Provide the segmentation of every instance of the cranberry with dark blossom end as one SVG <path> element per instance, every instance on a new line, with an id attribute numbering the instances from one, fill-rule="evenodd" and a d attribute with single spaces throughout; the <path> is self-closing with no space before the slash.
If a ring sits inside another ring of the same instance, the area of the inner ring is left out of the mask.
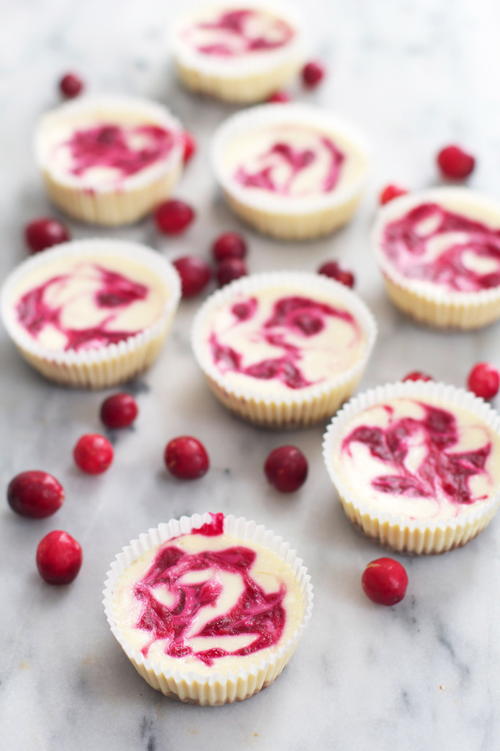
<path id="1" fill-rule="evenodd" d="M 302 78 L 304 85 L 308 88 L 314 88 L 318 86 L 324 78 L 326 73 L 325 68 L 319 61 L 310 61 L 305 64 L 302 70 Z"/>
<path id="2" fill-rule="evenodd" d="M 421 371 L 412 371 L 407 373 L 402 380 L 405 382 L 408 381 L 422 381 L 427 382 L 433 380 L 432 376 L 428 375 L 428 374 Z"/>
<path id="3" fill-rule="evenodd" d="M 370 562 L 365 569 L 362 576 L 362 586 L 365 593 L 369 599 L 376 603 L 388 606 L 395 605 L 403 599 L 406 593 L 408 582 L 408 577 L 405 568 L 397 561 L 393 559 L 383 557 Z"/>
<path id="4" fill-rule="evenodd" d="M 81 77 L 77 74 L 73 72 L 68 72 L 59 80 L 59 88 L 62 95 L 67 98 L 75 98 L 84 90 L 84 83 Z"/>
<path id="5" fill-rule="evenodd" d="M 180 479 L 197 479 L 205 475 L 209 468 L 210 463 L 208 454 L 204 446 L 197 438 L 190 436 L 180 436 L 169 441 L 165 448 L 164 455 L 165 464 L 170 473 L 174 476 Z"/>
<path id="6" fill-rule="evenodd" d="M 248 273 L 247 267 L 243 259 L 236 258 L 230 258 L 220 263 L 216 273 L 218 285 L 221 287 L 239 278 L 247 275 Z"/>
<path id="7" fill-rule="evenodd" d="M 442 175 L 446 178 L 452 180 L 462 180 L 468 177 L 473 172 L 475 165 L 475 157 L 462 149 L 460 146 L 453 144 L 447 146 L 440 150 L 437 156 L 437 162 Z"/>
<path id="8" fill-rule="evenodd" d="M 64 585 L 73 581 L 78 574 L 82 563 L 82 549 L 79 543 L 70 535 L 66 532 L 61 530 L 54 530 L 45 536 L 38 545 L 36 553 L 36 563 L 40 575 L 47 583 L 55 585 Z"/>
<path id="9" fill-rule="evenodd" d="M 264 465 L 264 471 L 269 483 L 275 487 L 278 491 L 285 493 L 293 492 L 302 486 L 307 477 L 308 471 L 308 463 L 306 458 L 302 452 L 296 446 L 286 445 L 277 448 L 270 452 Z"/>
<path id="10" fill-rule="evenodd" d="M 195 154 L 197 149 L 197 145 L 193 135 L 189 131 L 185 131 L 182 135 L 183 141 L 183 162 L 185 165 L 192 159 Z"/>
<path id="11" fill-rule="evenodd" d="M 180 234 L 186 230 L 195 218 L 195 211 L 186 202 L 176 199 L 170 199 L 159 204 L 155 210 L 154 215 L 156 225 L 159 231 L 167 235 L 175 235 Z"/>
<path id="12" fill-rule="evenodd" d="M 282 90 L 279 90 L 274 92 L 265 100 L 269 103 L 287 103 L 291 101 L 291 97 L 287 92 Z"/>
<path id="13" fill-rule="evenodd" d="M 355 284 L 355 277 L 353 273 L 347 270 L 342 269 L 338 263 L 334 261 L 326 262 L 319 267 L 318 273 L 326 276 L 345 285 L 350 288 L 353 288 Z"/>
<path id="14" fill-rule="evenodd" d="M 36 253 L 58 244 L 66 242 L 70 240 L 70 234 L 67 228 L 58 220 L 47 217 L 42 217 L 32 221 L 26 225 L 24 232 L 25 236 L 25 240 L 31 252 Z"/>
<path id="15" fill-rule="evenodd" d="M 217 237 L 212 246 L 212 253 L 215 261 L 219 263 L 232 258 L 242 259 L 246 257 L 247 253 L 247 244 L 245 238 L 237 232 L 226 232 Z"/>
<path id="16" fill-rule="evenodd" d="M 181 283 L 182 297 L 186 298 L 194 296 L 200 293 L 207 285 L 212 277 L 212 271 L 209 265 L 202 259 L 196 256 L 183 256 L 172 262 L 181 279 Z"/>
<path id="17" fill-rule="evenodd" d="M 396 198 L 407 194 L 408 190 L 404 188 L 394 184 L 389 184 L 382 189 L 379 195 L 379 204 L 384 205 Z"/>
<path id="18" fill-rule="evenodd" d="M 113 448 L 110 442 L 103 436 L 99 434 L 84 434 L 77 442 L 73 450 L 74 461 L 79 468 L 84 472 L 88 474 L 100 474 L 106 471 L 112 463 L 114 454 Z"/>
<path id="19" fill-rule="evenodd" d="M 483 362 L 475 365 L 470 372 L 468 376 L 467 383 L 468 388 L 477 396 L 487 400 L 494 398 L 498 393 L 500 386 L 500 376 L 499 371 L 489 363 Z"/>
<path id="20" fill-rule="evenodd" d="M 131 425 L 137 417 L 138 411 L 138 406 L 136 401 L 133 396 L 127 393 L 117 393 L 106 398 L 101 405 L 100 414 L 101 421 L 109 428 L 116 429 L 127 427 Z"/>
<path id="21" fill-rule="evenodd" d="M 33 470 L 19 473 L 10 482 L 7 489 L 7 495 L 8 503 L 15 512 L 25 517 L 38 518 L 45 518 L 55 513 L 62 505 L 64 498 L 64 488 L 53 475 L 43 471 Z"/>

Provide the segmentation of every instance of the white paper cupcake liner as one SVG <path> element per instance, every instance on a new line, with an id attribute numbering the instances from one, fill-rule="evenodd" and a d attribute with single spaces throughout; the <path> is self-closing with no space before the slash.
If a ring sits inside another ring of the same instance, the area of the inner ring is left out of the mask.
<path id="1" fill-rule="evenodd" d="M 321 275 L 298 271 L 278 271 L 256 274 L 238 279 L 212 294 L 200 308 L 194 320 L 191 338 L 194 355 L 214 394 L 230 410 L 253 423 L 277 428 L 309 425 L 330 417 L 345 400 L 349 398 L 357 386 L 364 372 L 376 340 L 377 328 L 374 318 L 364 302 L 353 292 L 344 285 Z M 361 327 L 365 337 L 364 350 L 353 367 L 328 380 L 304 389 L 284 389 L 272 394 L 263 392 L 257 379 L 250 379 L 246 386 L 229 384 L 214 363 L 203 343 L 206 332 L 206 322 L 210 317 L 211 311 L 228 302 L 236 295 L 257 293 L 261 289 L 277 286 L 301 290 L 300 293 L 314 298 L 315 294 L 330 297 L 333 303 L 343 305 L 354 316 Z"/>
<path id="2" fill-rule="evenodd" d="M 405 313 L 419 321 L 435 327 L 469 329 L 478 328 L 500 319 L 500 287 L 471 292 L 450 291 L 441 286 L 405 277 L 394 267 L 381 248 L 381 237 L 386 225 L 402 216 L 414 207 L 425 202 L 437 202 L 454 211 L 475 218 L 478 211 L 482 216 L 484 221 L 500 228 L 500 204 L 485 196 L 469 189 L 453 187 L 443 187 L 402 196 L 393 200 L 381 209 L 373 230 L 372 243 L 377 262 L 383 274 L 387 292 L 394 304 Z"/>
<path id="3" fill-rule="evenodd" d="M 352 216 L 361 198 L 368 171 L 369 153 L 364 137 L 351 125 L 339 119 L 327 111 L 315 107 L 294 103 L 277 104 L 273 103 L 251 108 L 228 118 L 216 131 L 212 145 L 212 162 L 216 177 L 230 206 L 246 221 L 263 233 L 284 239 L 308 239 L 326 234 L 346 223 Z M 320 195 L 289 197 L 277 196 L 267 191 L 252 190 L 238 184 L 225 169 L 225 159 L 228 143 L 246 133 L 282 123 L 315 127 L 342 138 L 359 157 L 363 166 L 359 171 L 359 175 L 344 186 Z"/>
<path id="4" fill-rule="evenodd" d="M 243 541 L 258 544 L 272 551 L 288 564 L 293 572 L 304 598 L 304 615 L 294 632 L 280 645 L 247 668 L 243 667 L 235 673 L 220 673 L 216 669 L 209 675 L 201 675 L 192 670 L 183 670 L 180 659 L 178 669 L 166 671 L 154 658 L 144 656 L 141 652 L 130 645 L 117 620 L 113 605 L 114 591 L 120 575 L 137 559 L 153 548 L 178 535 L 185 534 L 211 520 L 209 513 L 172 520 L 142 534 L 123 549 L 113 561 L 106 577 L 103 598 L 105 614 L 112 633 L 131 662 L 147 683 L 164 694 L 187 702 L 213 706 L 246 699 L 272 683 L 281 672 L 295 651 L 301 635 L 311 615 L 313 603 L 313 589 L 309 575 L 302 561 L 283 539 L 255 522 L 229 515 L 224 517 L 224 533 L 239 538 Z"/>
<path id="5" fill-rule="evenodd" d="M 6 278 L 1 293 L 1 308 L 3 321 L 9 335 L 25 359 L 37 370 L 49 379 L 68 386 L 94 388 L 105 388 L 127 381 L 150 366 L 159 353 L 173 320 L 180 298 L 180 280 L 173 266 L 159 254 L 146 246 L 124 241 L 94 238 L 85 240 L 68 242 L 33 256 L 22 263 Z M 82 351 L 61 351 L 51 350 L 38 344 L 17 322 L 14 305 L 17 286 L 24 277 L 47 264 L 69 256 L 85 258 L 94 257 L 100 253 L 119 258 L 128 259 L 153 271 L 162 282 L 168 294 L 161 316 L 155 323 L 125 340 L 99 348 Z"/>
<path id="6" fill-rule="evenodd" d="M 44 115 L 38 125 L 35 137 L 35 157 L 49 195 L 54 204 L 70 216 L 86 222 L 107 226 L 116 226 L 134 222 L 145 216 L 161 201 L 170 195 L 182 171 L 183 146 L 182 125 L 166 108 L 155 102 L 139 98 L 113 95 L 96 97 L 84 96 L 64 104 Z M 51 161 L 51 155 L 46 146 L 47 136 L 61 122 L 65 123 L 74 120 L 75 127 L 81 126 L 81 119 L 88 112 L 93 113 L 89 123 L 107 119 L 121 112 L 121 118 L 138 113 L 144 118 L 144 122 L 152 123 L 165 127 L 178 135 L 169 154 L 149 167 L 121 180 L 119 185 L 106 184 L 98 189 L 84 188 L 79 177 L 56 168 Z"/>
<path id="7" fill-rule="evenodd" d="M 347 403 L 330 424 L 323 438 L 323 458 L 330 478 L 337 490 L 340 502 L 348 518 L 368 536 L 397 551 L 419 554 L 442 553 L 465 544 L 486 527 L 498 510 L 500 503 L 500 486 L 492 497 L 483 502 L 477 502 L 450 519 L 414 519 L 402 513 L 375 512 L 372 503 L 368 506 L 351 487 L 346 479 L 336 468 L 334 463 L 345 428 L 354 417 L 366 409 L 382 402 L 396 398 L 430 399 L 445 406 L 460 408 L 473 413 L 483 420 L 493 432 L 500 436 L 500 415 L 481 399 L 462 389 L 436 382 L 402 382 L 376 387 L 357 396 Z"/>

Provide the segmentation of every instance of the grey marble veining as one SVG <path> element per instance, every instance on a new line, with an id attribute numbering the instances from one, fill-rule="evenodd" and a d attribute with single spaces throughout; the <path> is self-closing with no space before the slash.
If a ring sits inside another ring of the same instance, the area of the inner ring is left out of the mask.
<path id="1" fill-rule="evenodd" d="M 3 481 L 25 468 L 46 468 L 65 484 L 67 499 L 58 516 L 37 522 L 18 518 L 3 504 L 0 510 L 0 549 L 2 553 L 2 648 L 0 660 L 1 751 L 129 751 L 225 751 L 394 750 L 497 751 L 500 745 L 500 600 L 496 594 L 500 568 L 499 520 L 465 548 L 440 557 L 405 559 L 410 578 L 409 596 L 395 609 L 378 608 L 364 598 L 358 582 L 362 568 L 382 550 L 353 530 L 336 503 L 320 458 L 321 426 L 306 431 L 271 433 L 248 426 L 231 417 L 209 394 L 189 352 L 189 328 L 198 302 L 183 303 L 171 338 L 157 365 L 136 384 L 141 411 L 135 429 L 113 434 L 117 457 L 111 470 L 99 478 L 85 477 L 72 467 L 71 449 L 79 434 L 100 429 L 97 413 L 102 394 L 66 391 L 43 381 L 21 361 L 2 331 L 0 336 Z M 429 331 L 403 318 L 387 301 L 367 246 L 377 189 L 389 180 L 420 188 L 437 182 L 432 155 L 445 141 L 460 140 L 480 156 L 471 184 L 500 198 L 499 10 L 496 0 L 296 0 L 305 11 L 312 48 L 329 62 L 329 77 L 319 92 L 301 97 L 327 106 L 365 129 L 375 156 L 371 187 L 356 221 L 333 237 L 307 244 L 281 244 L 248 232 L 251 269 L 316 268 L 323 259 L 334 256 L 356 271 L 359 291 L 379 319 L 380 337 L 363 385 L 372 386 L 419 367 L 450 383 L 462 384 L 472 362 L 499 357 L 499 326 L 466 335 Z M 261 521 L 291 540 L 310 568 L 317 594 L 314 617 L 293 661 L 272 688 L 239 705 L 205 710 L 169 701 L 151 689 L 137 676 L 107 630 L 100 601 L 104 574 L 113 555 L 136 534 L 164 519 L 209 508 L 240 514 Z M 94 91 L 125 91 L 165 100 L 195 134 L 201 148 L 177 191 L 197 207 L 198 221 L 183 238 L 159 239 L 149 222 L 105 234 L 145 241 L 170 258 L 189 252 L 205 253 L 217 232 L 240 226 L 215 191 L 207 156 L 211 133 L 233 108 L 188 95 L 173 79 L 164 38 L 175 3 L 161 0 L 73 0 L 0 0 L 0 99 L 2 276 L 25 256 L 21 228 L 29 218 L 49 211 L 31 156 L 31 135 L 37 115 L 56 102 L 54 82 L 67 68 L 80 70 Z M 38 540 L 52 528 L 66 528 L 82 543 L 85 558 L 80 577 L 68 588 L 44 586 L 35 572 L 34 553 Z M 310 460 L 310 477 L 302 490 L 292 497 L 279 496 L 264 482 L 261 467 L 268 450 L 284 441 L 299 444 Z M 212 470 L 201 482 L 182 484 L 167 476 L 162 463 L 163 446 L 170 437 L 187 431 L 201 437 L 211 452 Z M 71 222 L 74 237 L 93 236 L 96 230 Z"/>

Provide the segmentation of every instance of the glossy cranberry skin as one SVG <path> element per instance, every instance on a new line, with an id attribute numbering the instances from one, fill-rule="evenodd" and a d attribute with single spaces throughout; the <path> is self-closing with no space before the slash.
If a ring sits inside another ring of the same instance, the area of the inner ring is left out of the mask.
<path id="1" fill-rule="evenodd" d="M 396 198 L 408 193 L 408 190 L 404 188 L 394 184 L 387 184 L 381 191 L 379 195 L 379 201 L 380 205 L 384 205 Z"/>
<path id="2" fill-rule="evenodd" d="M 212 271 L 209 265 L 202 259 L 196 256 L 183 256 L 172 262 L 180 277 L 181 283 L 182 297 L 187 298 L 192 297 L 200 293 L 207 285 L 212 277 Z"/>
<path id="3" fill-rule="evenodd" d="M 57 479 L 52 475 L 43 471 L 32 470 L 20 473 L 11 480 L 7 489 L 7 499 L 9 504 L 14 511 L 22 516 L 34 518 L 45 518 L 55 513 L 62 505 L 64 498 L 64 489 Z"/>
<path id="4" fill-rule="evenodd" d="M 279 492 L 288 493 L 293 492 L 302 486 L 307 477 L 308 471 L 308 463 L 306 458 L 302 452 L 297 447 L 290 445 L 286 445 L 277 448 L 270 452 L 264 464 L 264 471 L 269 483 L 275 487 Z"/>
<path id="5" fill-rule="evenodd" d="M 437 156 L 437 162 L 442 175 L 446 178 L 452 180 L 462 180 L 466 178 L 473 172 L 475 165 L 475 160 L 474 156 L 465 151 L 458 145 L 453 144 L 447 146 L 440 150 Z"/>
<path id="6" fill-rule="evenodd" d="M 216 273 L 218 286 L 221 287 L 239 278 L 247 275 L 248 273 L 247 267 L 243 259 L 236 258 L 230 258 L 220 263 Z"/>
<path id="7" fill-rule="evenodd" d="M 205 475 L 209 468 L 210 463 L 208 454 L 203 444 L 197 439 L 191 436 L 180 436 L 169 441 L 165 448 L 164 455 L 165 464 L 170 473 L 177 478 L 182 479 L 197 479 Z"/>
<path id="8" fill-rule="evenodd" d="M 24 231 L 26 243 L 32 253 L 39 252 L 53 246 L 70 240 L 70 234 L 67 228 L 59 221 L 48 217 L 43 217 L 34 220 L 27 224 Z"/>
<path id="9" fill-rule="evenodd" d="M 82 563 L 82 550 L 80 544 L 69 534 L 61 530 L 54 530 L 45 536 L 38 545 L 36 553 L 36 563 L 40 575 L 47 583 L 55 585 L 63 585 L 72 582 L 78 574 Z"/>
<path id="10" fill-rule="evenodd" d="M 412 371 L 406 374 L 402 380 L 405 382 L 408 381 L 422 381 L 426 382 L 434 380 L 431 376 L 421 371 Z"/>
<path id="11" fill-rule="evenodd" d="M 245 258 L 247 254 L 247 244 L 245 238 L 237 232 L 226 232 L 217 237 L 212 246 L 212 253 L 214 260 L 218 263 L 234 258 L 239 259 Z"/>
<path id="12" fill-rule="evenodd" d="M 355 277 L 352 272 L 342 269 L 337 262 L 331 260 L 330 262 L 326 262 L 319 267 L 318 273 L 324 275 L 341 283 L 350 288 L 353 288 L 355 284 Z"/>
<path id="13" fill-rule="evenodd" d="M 183 162 L 185 165 L 192 159 L 195 154 L 197 150 L 197 146 L 196 141 L 193 135 L 188 131 L 184 131 L 183 136 L 183 142 L 184 146 L 183 151 Z"/>
<path id="14" fill-rule="evenodd" d="M 467 387 L 477 396 L 487 400 L 494 398 L 498 393 L 500 386 L 500 378 L 499 371 L 489 363 L 482 362 L 475 365 L 470 372 L 467 379 Z"/>
<path id="15" fill-rule="evenodd" d="M 166 235 L 175 235 L 180 234 L 187 229 L 195 218 L 195 211 L 186 203 L 177 199 L 172 199 L 163 202 L 156 207 L 154 214 L 155 222 L 157 227 L 160 232 Z"/>
<path id="16" fill-rule="evenodd" d="M 75 73 L 69 72 L 62 77 L 59 82 L 59 88 L 62 95 L 67 98 L 75 98 L 84 90 L 84 83 L 80 76 Z"/>
<path id="17" fill-rule="evenodd" d="M 376 603 L 388 606 L 395 605 L 403 599 L 406 593 L 408 582 L 408 577 L 405 568 L 396 560 L 389 558 L 383 557 L 370 562 L 365 569 L 362 575 L 362 586 L 365 593 L 369 599 Z"/>
<path id="18" fill-rule="evenodd" d="M 74 461 L 79 468 L 84 472 L 88 474 L 100 474 L 106 471 L 112 463 L 114 454 L 113 448 L 110 442 L 103 436 L 99 434 L 84 434 L 77 442 L 73 450 Z"/>
<path id="19" fill-rule="evenodd" d="M 129 393 L 117 393 L 106 398 L 101 405 L 100 414 L 101 420 L 106 427 L 113 429 L 125 428 L 132 424 L 136 418 L 138 413 L 138 406 L 136 400 Z"/>
<path id="20" fill-rule="evenodd" d="M 269 103 L 287 103 L 291 101 L 290 95 L 286 91 L 280 90 L 273 93 L 265 100 Z"/>
<path id="21" fill-rule="evenodd" d="M 326 72 L 325 67 L 318 61 L 309 61 L 304 66 L 302 70 L 302 80 L 304 85 L 309 89 L 316 88 L 321 83 L 325 76 Z"/>

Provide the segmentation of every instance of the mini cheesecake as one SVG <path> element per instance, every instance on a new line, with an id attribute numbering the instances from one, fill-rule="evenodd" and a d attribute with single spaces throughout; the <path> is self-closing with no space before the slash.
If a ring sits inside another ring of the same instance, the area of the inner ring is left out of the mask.
<path id="1" fill-rule="evenodd" d="M 309 239 L 329 233 L 349 221 L 359 202 L 368 167 L 368 155 L 363 141 L 353 129 L 325 111 L 299 104 L 267 104 L 230 117 L 219 129 L 214 137 L 213 162 L 217 179 L 231 208 L 247 222 L 264 233 L 284 239 Z"/>
<path id="2" fill-rule="evenodd" d="M 251 0 L 240 5 L 224 2 L 207 3 L 183 15 L 176 24 L 171 41 L 177 73 L 185 86 L 194 91 L 232 102 L 251 103 L 261 101 L 286 84 L 295 76 L 304 60 L 301 27 L 299 19 L 290 7 Z"/>
<path id="3" fill-rule="evenodd" d="M 422 322 L 439 327 L 476 328 L 500 319 L 500 203 L 467 189 L 459 188 L 440 188 L 397 198 L 381 210 L 373 235 L 374 250 L 391 300 L 404 312 Z"/>
<path id="4" fill-rule="evenodd" d="M 83 97 L 65 104 L 43 116 L 37 128 L 35 148 L 37 161 L 48 193 L 52 201 L 67 214 L 83 221 L 101 225 L 120 225 L 133 222 L 145 216 L 162 200 L 169 196 L 181 172 L 183 147 L 182 127 L 165 107 L 150 101 L 126 97 L 109 96 L 105 97 Z"/>

